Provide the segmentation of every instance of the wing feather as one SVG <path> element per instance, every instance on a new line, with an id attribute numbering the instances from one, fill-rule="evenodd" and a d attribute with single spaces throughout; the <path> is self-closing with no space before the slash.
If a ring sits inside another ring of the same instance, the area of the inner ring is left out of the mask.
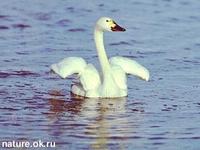
<path id="1" fill-rule="evenodd" d="M 61 77 L 63 78 L 67 78 L 70 74 L 71 75 L 75 73 L 78 73 L 80 78 L 80 81 L 84 90 L 86 91 L 94 89 L 97 89 L 101 83 L 100 77 L 98 72 L 95 67 L 91 64 L 87 64 L 83 58 L 77 57 L 69 57 L 62 60 L 56 64 L 51 65 L 51 69 Z"/>
<path id="2" fill-rule="evenodd" d="M 79 57 L 67 57 L 69 58 L 65 58 L 59 62 L 55 64 L 51 65 L 51 69 L 61 77 L 63 78 L 67 78 L 66 77 L 75 73 L 79 73 L 80 75 L 81 71 L 82 73 L 84 69 L 87 65 L 87 64 L 83 58 Z"/>
<path id="3" fill-rule="evenodd" d="M 149 72 L 146 68 L 135 61 L 128 58 L 117 56 L 118 57 L 113 57 L 110 59 L 110 63 L 113 65 L 117 65 L 121 67 L 127 74 L 131 74 L 139 77 L 147 81 L 149 80 Z"/>

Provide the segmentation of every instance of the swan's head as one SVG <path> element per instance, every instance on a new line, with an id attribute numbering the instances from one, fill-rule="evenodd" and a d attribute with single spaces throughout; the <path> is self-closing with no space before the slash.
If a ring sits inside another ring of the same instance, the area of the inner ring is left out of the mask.
<path id="1" fill-rule="evenodd" d="M 112 32 L 121 31 L 126 31 L 125 29 L 120 26 L 112 19 L 108 17 L 102 17 L 97 21 L 96 26 L 97 28 L 102 31 L 108 31 Z"/>

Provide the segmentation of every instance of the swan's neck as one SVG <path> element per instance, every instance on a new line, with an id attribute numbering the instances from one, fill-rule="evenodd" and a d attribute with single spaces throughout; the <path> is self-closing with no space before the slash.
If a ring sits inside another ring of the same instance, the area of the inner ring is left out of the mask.
<path id="1" fill-rule="evenodd" d="M 103 74 L 105 77 L 106 72 L 110 67 L 110 66 L 107 55 L 105 51 L 103 37 L 103 31 L 99 30 L 98 27 L 95 27 L 94 36 L 96 46 L 97 52 L 99 59 Z"/>

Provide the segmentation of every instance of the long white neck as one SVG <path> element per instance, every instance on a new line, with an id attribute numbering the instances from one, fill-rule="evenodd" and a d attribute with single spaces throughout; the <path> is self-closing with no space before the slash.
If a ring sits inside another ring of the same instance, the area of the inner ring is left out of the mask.
<path id="1" fill-rule="evenodd" d="M 97 52 L 99 59 L 103 74 L 105 77 L 106 71 L 107 70 L 111 67 L 110 66 L 107 55 L 105 51 L 103 39 L 103 31 L 101 31 L 96 25 L 94 33 L 94 38 L 96 46 Z"/>

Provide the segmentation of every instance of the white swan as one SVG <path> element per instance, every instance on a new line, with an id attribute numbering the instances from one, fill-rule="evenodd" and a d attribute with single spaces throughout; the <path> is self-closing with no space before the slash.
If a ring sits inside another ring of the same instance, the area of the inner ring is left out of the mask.
<path id="1" fill-rule="evenodd" d="M 75 94 L 80 96 L 89 97 L 107 97 L 105 98 L 123 97 L 127 96 L 126 74 L 131 74 L 139 77 L 144 80 L 149 81 L 149 72 L 146 68 L 139 64 L 135 61 L 130 59 L 118 56 L 117 57 L 113 57 L 108 60 L 108 58 L 105 51 L 103 39 L 103 35 L 104 31 L 125 31 L 125 29 L 121 27 L 117 24 L 111 18 L 105 17 L 101 17 L 97 22 L 95 27 L 94 34 L 94 38 L 99 59 L 102 71 L 102 75 L 101 78 L 99 73 L 92 64 L 87 64 L 83 58 L 77 57 L 69 57 L 64 59 L 58 63 L 51 65 L 51 69 L 61 77 L 65 78 L 72 74 L 77 73 L 80 78 L 80 83 L 72 85 L 71 91 Z"/>

